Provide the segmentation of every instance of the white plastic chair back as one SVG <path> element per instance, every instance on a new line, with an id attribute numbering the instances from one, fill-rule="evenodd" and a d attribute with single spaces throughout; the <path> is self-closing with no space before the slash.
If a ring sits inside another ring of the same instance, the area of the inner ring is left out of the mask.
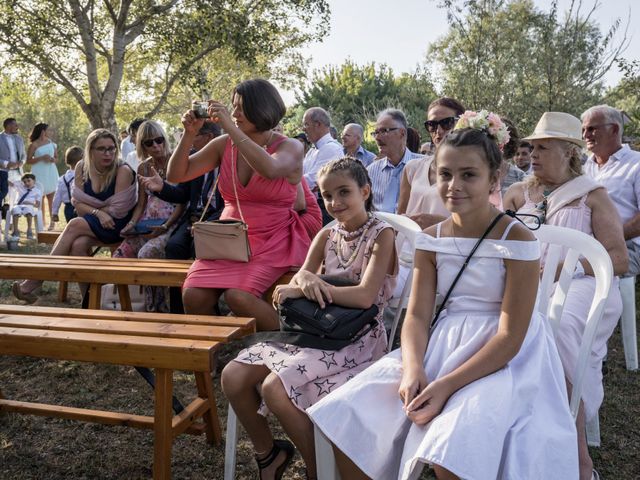
<path id="1" fill-rule="evenodd" d="M 415 244 L 417 235 L 423 231 L 416 222 L 405 216 L 384 212 L 376 212 L 375 215 L 393 227 L 397 231 L 396 247 L 399 262 L 409 268 L 409 274 L 403 287 L 400 297 L 395 297 L 390 300 L 388 306 L 396 309 L 395 314 L 389 336 L 389 348 L 391 349 L 402 313 L 408 306 L 408 301 L 411 288 L 413 272 L 413 264 L 415 252 Z M 408 249 L 404 247 L 405 243 L 408 244 Z"/>
<path id="2" fill-rule="evenodd" d="M 578 412 L 586 369 L 598 324 L 603 315 L 606 301 L 610 291 L 613 277 L 613 268 L 609 255 L 603 246 L 594 238 L 580 231 L 563 227 L 544 225 L 534 232 L 539 241 L 548 245 L 545 267 L 539 289 L 538 308 L 541 313 L 547 315 L 555 336 L 559 324 L 576 264 L 580 257 L 584 257 L 592 267 L 596 283 L 594 295 L 589 311 L 585 329 L 580 346 L 570 404 L 571 412 L 575 420 Z M 559 264 L 561 254 L 568 249 L 563 266 L 553 297 L 551 297 L 555 281 L 556 269 L 552 267 Z"/>

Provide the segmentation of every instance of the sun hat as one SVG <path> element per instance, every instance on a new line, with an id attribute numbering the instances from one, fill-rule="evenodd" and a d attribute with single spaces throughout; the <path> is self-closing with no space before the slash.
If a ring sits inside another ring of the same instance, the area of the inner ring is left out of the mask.
<path id="1" fill-rule="evenodd" d="M 557 139 L 562 140 L 576 144 L 584 148 L 587 144 L 582 138 L 582 125 L 580 120 L 572 115 L 562 112 L 545 112 L 540 119 L 531 135 L 522 139 L 527 141 L 543 139 Z"/>

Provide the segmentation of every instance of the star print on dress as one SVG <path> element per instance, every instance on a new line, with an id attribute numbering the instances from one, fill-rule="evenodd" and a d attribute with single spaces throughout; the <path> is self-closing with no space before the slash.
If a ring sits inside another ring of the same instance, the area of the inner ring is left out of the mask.
<path id="1" fill-rule="evenodd" d="M 336 383 L 330 382 L 329 379 L 326 379 L 322 382 L 314 382 L 314 384 L 318 387 L 319 391 L 318 392 L 318 396 L 321 396 L 330 393 L 332 388 L 336 385 Z"/>
<path id="2" fill-rule="evenodd" d="M 269 357 L 273 357 L 278 354 L 277 353 L 275 350 L 273 350 L 269 353 Z"/>
<path id="3" fill-rule="evenodd" d="M 360 351 L 365 348 L 365 345 L 364 340 L 361 339 L 359 342 L 359 346 L 358 347 L 359 351 Z"/>
<path id="4" fill-rule="evenodd" d="M 298 403 L 298 397 L 302 395 L 302 393 L 298 392 L 292 385 L 290 388 L 289 398 L 297 405 Z"/>
<path id="5" fill-rule="evenodd" d="M 281 369 L 285 368 L 284 361 L 283 359 L 282 361 L 275 363 L 273 363 L 272 367 L 275 372 L 279 372 Z"/>
<path id="6" fill-rule="evenodd" d="M 296 346 L 291 350 L 289 351 L 289 355 L 292 356 L 294 356 L 300 352 L 300 348 Z"/>
<path id="7" fill-rule="evenodd" d="M 249 352 L 249 356 L 248 357 L 244 357 L 243 360 L 245 360 L 251 363 L 252 364 L 258 361 L 262 361 L 263 359 L 261 355 L 260 354 L 256 354 Z"/>
<path id="8" fill-rule="evenodd" d="M 307 372 L 306 365 L 302 365 L 298 364 L 296 369 L 297 369 L 300 374 L 303 374 Z"/>
<path id="9" fill-rule="evenodd" d="M 345 356 L 344 362 L 342 366 L 342 368 L 347 368 L 349 369 L 354 368 L 357 366 L 357 362 L 356 364 L 355 359 L 349 359 L 346 357 Z"/>
<path id="10" fill-rule="evenodd" d="M 333 365 L 338 366 L 338 365 L 334 358 L 336 352 L 329 354 L 325 351 L 322 351 L 323 355 L 319 360 L 325 363 L 327 370 L 329 370 L 332 364 Z"/>

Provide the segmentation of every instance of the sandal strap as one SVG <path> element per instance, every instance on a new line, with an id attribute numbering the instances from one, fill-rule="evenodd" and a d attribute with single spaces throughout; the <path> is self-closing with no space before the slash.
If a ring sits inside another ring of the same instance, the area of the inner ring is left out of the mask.
<path id="1" fill-rule="evenodd" d="M 256 454 L 255 459 L 259 469 L 263 469 L 268 467 L 276 458 L 280 451 L 280 448 L 274 443 L 272 448 L 266 456 L 259 458 Z"/>

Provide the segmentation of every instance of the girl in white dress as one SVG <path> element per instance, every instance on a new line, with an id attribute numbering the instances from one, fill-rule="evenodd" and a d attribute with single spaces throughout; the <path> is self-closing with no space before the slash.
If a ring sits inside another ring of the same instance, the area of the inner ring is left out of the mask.
<path id="1" fill-rule="evenodd" d="M 491 116 L 485 128 L 463 128 L 452 132 L 438 148 L 435 155 L 438 189 L 452 217 L 427 229 L 418 239 L 411 297 L 401 337 L 402 348 L 392 352 L 307 410 L 313 421 L 334 444 L 339 469 L 344 479 L 418 479 L 424 463 L 433 466 L 438 479 L 578 479 L 578 465 L 575 425 L 569 411 L 561 363 L 548 325 L 535 308 L 539 270 L 539 245 L 530 231 L 516 220 L 502 216 L 478 248 L 452 292 L 435 326 L 430 330 L 436 293 L 444 297 L 470 251 L 499 212 L 488 202 L 491 191 L 499 187 L 498 176 L 501 155 L 494 136 L 503 125 L 497 116 Z"/>

